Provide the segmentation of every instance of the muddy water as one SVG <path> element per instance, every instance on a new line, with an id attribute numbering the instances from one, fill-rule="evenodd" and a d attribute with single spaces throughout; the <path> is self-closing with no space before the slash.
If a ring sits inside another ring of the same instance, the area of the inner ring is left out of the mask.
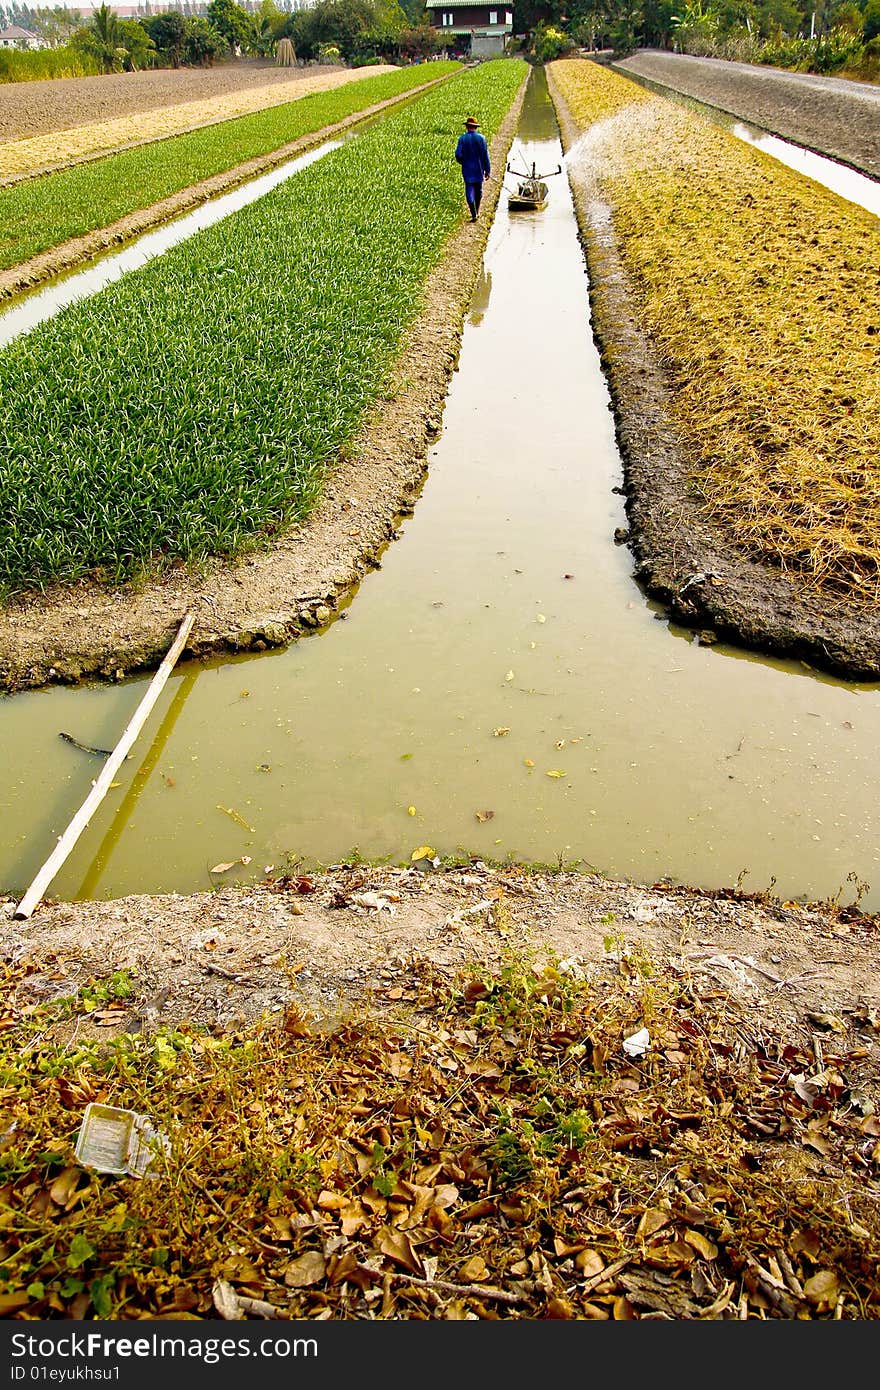
<path id="1" fill-rule="evenodd" d="M 288 856 L 327 864 L 352 853 L 403 861 L 416 846 L 538 861 L 573 861 L 647 882 L 664 875 L 705 886 L 768 887 L 791 897 L 854 896 L 851 872 L 875 887 L 863 901 L 880 907 L 880 816 L 875 787 L 880 710 L 877 688 L 846 686 L 794 664 L 763 661 L 720 646 L 702 648 L 648 604 L 631 577 L 631 555 L 611 538 L 624 519 L 612 418 L 588 319 L 585 273 L 567 184 L 557 176 L 543 214 L 511 214 L 500 204 L 425 490 L 414 512 L 341 621 L 285 651 L 185 668 L 174 676 L 115 788 L 53 888 L 54 895 L 92 897 L 161 890 L 188 891 L 282 867 Z M 1 822 L 0 884 L 22 890 L 87 790 L 101 762 L 58 739 L 62 729 L 86 743 L 110 747 L 143 693 L 143 681 L 117 687 L 33 692 L 0 703 Z M 514 151 L 543 171 L 555 168 L 562 155 L 545 90 L 531 91 Z M 212 876 L 211 867 L 243 857 L 252 862 Z"/>
<path id="2" fill-rule="evenodd" d="M 731 114 L 710 106 L 653 80 L 612 64 L 615 71 L 646 88 L 704 116 L 742 140 L 762 150 L 790 168 L 880 218 L 880 182 L 846 165 L 786 140 Z"/>

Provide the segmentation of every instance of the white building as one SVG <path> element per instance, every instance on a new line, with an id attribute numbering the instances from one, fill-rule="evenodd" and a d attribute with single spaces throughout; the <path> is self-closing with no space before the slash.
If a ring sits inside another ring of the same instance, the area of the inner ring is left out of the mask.
<path id="1" fill-rule="evenodd" d="M 0 30 L 0 47 L 7 48 L 13 48 L 21 50 L 32 50 L 41 49 L 47 46 L 46 41 L 39 36 L 16 25 L 12 25 Z"/>

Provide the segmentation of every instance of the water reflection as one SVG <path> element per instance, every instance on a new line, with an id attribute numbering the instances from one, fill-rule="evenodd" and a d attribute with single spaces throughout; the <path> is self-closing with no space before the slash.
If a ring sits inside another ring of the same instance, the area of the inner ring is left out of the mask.
<path id="1" fill-rule="evenodd" d="M 480 273 L 473 292 L 468 320 L 471 324 L 478 326 L 482 321 L 490 301 L 492 282 L 492 273 L 487 268 L 484 261 L 481 267 Z"/>

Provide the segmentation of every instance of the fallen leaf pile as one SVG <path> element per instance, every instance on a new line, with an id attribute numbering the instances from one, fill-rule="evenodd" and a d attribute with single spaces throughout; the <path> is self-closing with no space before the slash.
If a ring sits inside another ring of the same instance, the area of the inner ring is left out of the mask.
<path id="1" fill-rule="evenodd" d="M 224 1036 L 172 1031 L 116 1037 L 110 1042 L 53 1041 L 59 1003 L 35 1003 L 22 985 L 28 966 L 8 967 L 0 1039 L 0 1318 L 625 1319 L 859 1319 L 880 1317 L 880 1126 L 870 1097 L 877 1090 L 875 1022 L 842 1033 L 826 1028 L 810 1053 L 747 1021 L 726 992 L 624 956 L 587 979 L 561 960 L 539 970 L 511 956 L 498 975 L 461 979 L 453 989 L 423 970 L 406 1014 L 351 1020 L 333 1032 L 317 1033 L 295 1007 L 257 1031 Z M 77 1165 L 72 1148 L 89 1101 L 137 1110 L 165 1135 L 169 1146 L 143 1181 L 100 1174 Z M 630 1057 L 622 1044 L 638 1035 L 645 1051 Z"/>

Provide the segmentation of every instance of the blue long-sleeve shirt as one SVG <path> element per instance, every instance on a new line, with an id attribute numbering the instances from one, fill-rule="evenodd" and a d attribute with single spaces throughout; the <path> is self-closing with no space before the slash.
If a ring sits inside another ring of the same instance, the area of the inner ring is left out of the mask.
<path id="1" fill-rule="evenodd" d="M 489 152 L 485 138 L 478 131 L 466 131 L 459 137 L 454 156 L 461 166 L 463 178 L 466 183 L 480 183 L 491 171 Z"/>

